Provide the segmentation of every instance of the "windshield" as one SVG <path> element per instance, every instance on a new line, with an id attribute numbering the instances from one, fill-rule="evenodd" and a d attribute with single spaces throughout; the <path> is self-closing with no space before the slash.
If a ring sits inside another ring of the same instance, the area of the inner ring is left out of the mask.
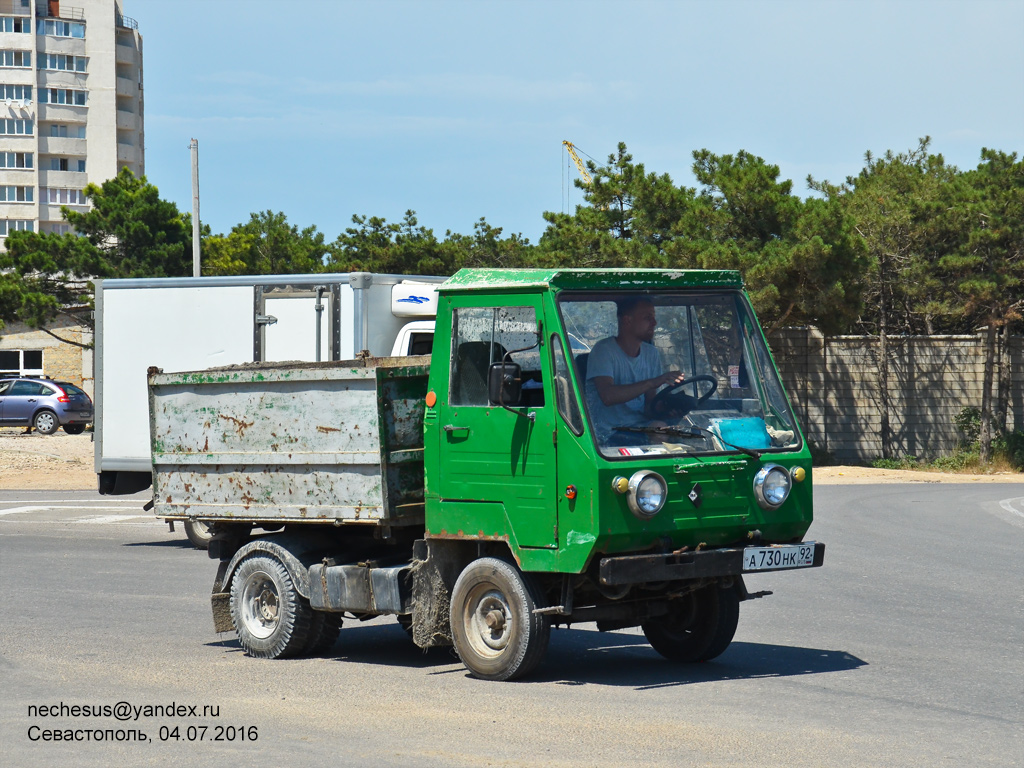
<path id="1" fill-rule="evenodd" d="M 757 451 L 799 448 L 801 439 L 783 390 L 756 323 L 742 294 L 736 291 L 702 292 L 623 293 L 563 293 L 558 301 L 570 340 L 577 376 L 584 399 L 584 408 L 602 456 L 618 457 L 658 454 L 728 452 L 740 448 Z"/>

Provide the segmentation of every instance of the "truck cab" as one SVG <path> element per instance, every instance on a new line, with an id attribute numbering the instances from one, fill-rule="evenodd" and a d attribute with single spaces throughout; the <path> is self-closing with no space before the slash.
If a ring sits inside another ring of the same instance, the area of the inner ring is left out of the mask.
<path id="1" fill-rule="evenodd" d="M 516 560 L 526 569 L 582 573 L 598 555 L 665 547 L 717 547 L 754 540 L 773 544 L 800 541 L 812 520 L 810 455 L 739 277 L 733 272 L 594 271 L 512 272 L 495 281 L 493 270 L 461 273 L 443 286 L 425 416 L 426 476 L 427 537 L 507 541 Z M 658 316 L 652 344 L 665 369 L 683 373 L 683 384 L 661 390 L 653 399 L 659 414 L 615 422 L 587 374 L 592 350 L 617 334 L 617 304 L 634 295 L 652 303 Z M 504 366 L 520 379 L 516 402 L 493 401 L 487 379 Z"/>

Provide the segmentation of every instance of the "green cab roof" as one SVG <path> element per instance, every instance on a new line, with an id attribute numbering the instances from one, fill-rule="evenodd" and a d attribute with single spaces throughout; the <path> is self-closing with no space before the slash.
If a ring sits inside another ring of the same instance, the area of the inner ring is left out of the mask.
<path id="1" fill-rule="evenodd" d="M 446 294 L 472 291 L 507 292 L 574 289 L 581 290 L 607 289 L 634 290 L 708 287 L 713 288 L 743 288 L 743 282 L 740 273 L 734 270 L 682 270 L 627 268 L 593 269 L 498 269 L 473 268 L 460 270 L 439 287 L 439 293 Z"/>

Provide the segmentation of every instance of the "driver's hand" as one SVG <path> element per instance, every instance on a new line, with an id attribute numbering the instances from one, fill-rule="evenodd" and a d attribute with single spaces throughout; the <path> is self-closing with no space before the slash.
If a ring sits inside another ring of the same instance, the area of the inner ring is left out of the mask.
<path id="1" fill-rule="evenodd" d="M 684 374 L 677 370 L 673 370 L 665 373 L 655 379 L 657 388 L 667 384 L 673 386 L 680 384 L 685 380 Z"/>

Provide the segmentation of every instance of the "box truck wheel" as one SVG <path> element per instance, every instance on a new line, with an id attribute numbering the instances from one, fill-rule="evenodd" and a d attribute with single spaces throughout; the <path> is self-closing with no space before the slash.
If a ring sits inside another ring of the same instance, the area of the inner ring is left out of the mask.
<path id="1" fill-rule="evenodd" d="M 184 521 L 184 527 L 186 535 L 190 542 L 198 549 L 207 550 L 213 535 L 207 523 L 199 520 L 187 520 Z"/>
<path id="2" fill-rule="evenodd" d="M 541 606 L 540 593 L 531 579 L 509 563 L 495 558 L 482 558 L 472 562 L 462 571 L 454 586 L 451 602 L 451 627 L 454 646 L 460 658 L 474 676 L 488 680 L 509 680 L 526 675 L 538 665 L 546 650 L 550 633 L 550 619 L 545 615 L 534 615 L 533 610 Z"/>
<path id="3" fill-rule="evenodd" d="M 706 661 L 716 657 L 725 651 L 734 636 L 739 617 L 739 597 L 734 589 L 721 589 L 715 584 L 690 593 L 678 600 L 672 601 L 670 611 L 667 615 L 650 620 L 642 625 L 643 632 L 653 648 L 661 655 L 673 661 L 688 662 Z"/>
<path id="4" fill-rule="evenodd" d="M 239 562 L 230 588 L 230 612 L 240 643 L 249 656 L 268 658 L 279 658 L 297 655 L 305 650 L 310 631 L 312 611 L 305 599 L 298 593 L 287 570 L 282 563 L 270 555 L 255 554 Z"/>

